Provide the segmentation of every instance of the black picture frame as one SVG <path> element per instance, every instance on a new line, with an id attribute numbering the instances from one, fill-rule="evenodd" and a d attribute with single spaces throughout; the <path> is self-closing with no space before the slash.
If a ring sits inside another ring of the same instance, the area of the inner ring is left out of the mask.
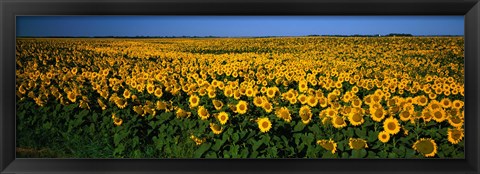
<path id="1" fill-rule="evenodd" d="M 480 76 L 479 69 L 480 47 L 480 5 L 479 0 L 296 0 L 179 0 L 73 0 L 64 1 L 56 0 L 0 0 L 1 19 L 0 24 L 0 54 L 0 173 L 7 173 L 187 173 L 358 173 L 455 173 L 470 174 L 479 173 L 480 141 L 479 96 L 478 91 Z M 253 159 L 112 159 L 15 159 L 15 17 L 20 15 L 465 15 L 465 111 L 466 115 L 465 128 L 466 134 L 465 140 L 466 148 L 465 159 L 404 159 L 386 160 L 364 159 Z"/>

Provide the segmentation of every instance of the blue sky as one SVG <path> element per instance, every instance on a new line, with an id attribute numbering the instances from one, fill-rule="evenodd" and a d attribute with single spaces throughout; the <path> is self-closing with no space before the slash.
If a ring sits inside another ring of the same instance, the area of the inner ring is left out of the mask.
<path id="1" fill-rule="evenodd" d="M 23 36 L 226 36 L 230 37 L 251 36 L 280 36 L 327 35 L 379 34 L 383 35 L 391 33 L 407 33 L 415 35 L 464 35 L 464 16 L 17 16 L 16 23 L 16 36 Z"/>

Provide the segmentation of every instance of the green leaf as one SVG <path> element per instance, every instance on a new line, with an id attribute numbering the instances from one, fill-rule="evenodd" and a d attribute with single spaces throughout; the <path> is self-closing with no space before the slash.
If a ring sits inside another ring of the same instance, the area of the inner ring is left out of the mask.
<path id="1" fill-rule="evenodd" d="M 263 141 L 262 140 L 258 141 L 253 140 L 252 149 L 254 151 L 256 151 L 263 143 Z"/>
<path id="2" fill-rule="evenodd" d="M 336 158 L 337 156 L 336 155 L 331 153 L 331 151 L 326 151 L 322 153 L 322 158 Z"/>
<path id="3" fill-rule="evenodd" d="M 380 158 L 387 158 L 388 154 L 387 152 L 383 151 L 377 153 Z"/>
<path id="4" fill-rule="evenodd" d="M 367 155 L 367 151 L 365 149 L 361 149 L 359 150 L 353 149 L 352 152 L 352 158 L 363 158 Z"/>
<path id="5" fill-rule="evenodd" d="M 250 158 L 256 158 L 258 155 L 259 154 L 258 151 L 253 151 L 250 156 Z"/>
<path id="6" fill-rule="evenodd" d="M 415 156 L 416 152 L 412 149 L 407 149 L 405 154 L 405 158 L 413 158 Z"/>
<path id="7" fill-rule="evenodd" d="M 202 156 L 206 151 L 210 149 L 211 145 L 210 143 L 204 143 L 195 151 L 194 156 L 194 158 L 198 158 L 202 157 Z"/>
<path id="8" fill-rule="evenodd" d="M 239 140 L 239 136 L 238 133 L 234 133 L 232 136 L 233 143 L 237 142 Z"/>
<path id="9" fill-rule="evenodd" d="M 217 154 L 213 152 L 208 153 L 205 157 L 208 158 L 217 158 Z"/>
<path id="10" fill-rule="evenodd" d="M 308 129 L 314 133 L 314 134 L 318 136 L 321 132 L 319 126 L 316 124 L 313 125 L 308 128 Z"/>
<path id="11" fill-rule="evenodd" d="M 342 154 L 342 158 L 349 158 L 350 155 L 346 152 L 343 152 Z"/>
<path id="12" fill-rule="evenodd" d="M 366 129 L 360 128 L 356 128 L 355 131 L 355 133 L 358 137 L 363 139 L 366 138 Z"/>
<path id="13" fill-rule="evenodd" d="M 298 132 L 303 130 L 305 128 L 305 124 L 304 124 L 300 121 L 299 121 L 294 128 L 294 132 Z"/>
<path id="14" fill-rule="evenodd" d="M 372 151 L 368 151 L 368 155 L 367 158 L 377 158 L 377 154 L 376 153 Z"/>
<path id="15" fill-rule="evenodd" d="M 114 135 L 114 144 L 117 145 L 120 143 L 120 142 L 124 137 L 121 135 L 117 133 L 117 134 Z"/>
<path id="16" fill-rule="evenodd" d="M 378 133 L 371 130 L 370 130 L 368 134 L 368 138 L 367 141 L 371 143 L 372 142 L 376 141 L 378 137 Z"/>
<path id="17" fill-rule="evenodd" d="M 388 158 L 398 158 L 398 155 L 395 153 L 389 153 L 388 156 Z"/>
<path id="18" fill-rule="evenodd" d="M 212 150 L 216 151 L 220 150 L 220 149 L 225 142 L 227 140 L 218 140 L 218 139 L 214 142 L 216 143 L 212 146 Z"/>

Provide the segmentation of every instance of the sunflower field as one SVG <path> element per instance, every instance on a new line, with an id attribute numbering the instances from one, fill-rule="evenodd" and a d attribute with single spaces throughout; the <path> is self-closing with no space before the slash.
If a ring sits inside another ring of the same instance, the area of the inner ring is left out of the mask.
<path id="1" fill-rule="evenodd" d="M 90 38 L 18 38 L 16 44 L 16 113 L 17 157 L 38 157 L 23 153 L 30 150 L 46 152 L 39 157 L 79 158 L 464 158 L 464 39 L 460 37 L 273 37 L 269 38 Z"/>

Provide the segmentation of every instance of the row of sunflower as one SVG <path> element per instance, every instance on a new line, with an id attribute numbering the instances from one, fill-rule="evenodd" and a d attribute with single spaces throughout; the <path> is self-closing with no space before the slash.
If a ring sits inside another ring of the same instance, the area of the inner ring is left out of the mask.
<path id="1" fill-rule="evenodd" d="M 17 110 L 22 110 L 29 103 L 35 103 L 38 110 L 58 105 L 58 109 L 74 106 L 79 107 L 62 114 L 54 113 L 63 117 L 75 117 L 80 111 L 89 111 L 82 119 L 60 118 L 68 120 L 63 123 L 80 127 L 88 125 L 90 131 L 99 131 L 109 135 L 114 149 L 113 155 L 119 157 L 141 157 L 144 146 L 155 146 L 155 151 L 150 149 L 144 156 L 154 154 L 164 157 L 237 157 L 241 158 L 274 157 L 377 158 L 464 157 L 464 101 L 463 37 L 438 37 L 374 38 L 298 37 L 294 38 L 272 38 L 148 39 L 17 39 Z M 111 119 L 109 127 L 102 119 L 102 126 L 93 124 L 89 115 L 98 114 Z M 43 123 L 20 121 L 33 130 Z M 132 149 L 125 145 L 132 142 L 136 145 Z M 68 123 L 72 119 L 78 124 Z"/>

